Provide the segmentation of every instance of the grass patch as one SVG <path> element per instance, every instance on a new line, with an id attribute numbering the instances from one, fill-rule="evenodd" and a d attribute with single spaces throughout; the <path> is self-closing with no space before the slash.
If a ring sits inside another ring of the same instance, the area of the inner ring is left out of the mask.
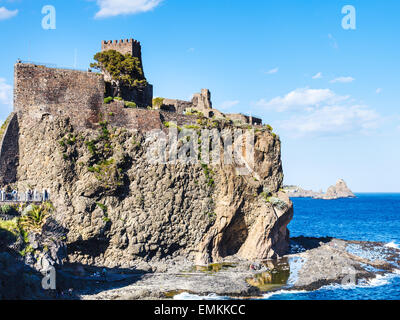
<path id="1" fill-rule="evenodd" d="M 177 123 L 171 122 L 165 122 L 163 123 L 165 127 L 170 128 L 177 128 L 177 129 L 179 132 L 183 129 L 176 124 Z"/>
<path id="2" fill-rule="evenodd" d="M 214 171 L 210 169 L 209 168 L 207 164 L 202 164 L 203 171 L 205 175 L 207 181 L 207 185 L 211 187 L 213 187 L 215 186 L 215 182 L 213 178 L 214 174 Z"/>
<path id="3" fill-rule="evenodd" d="M 0 229 L 5 230 L 11 233 L 15 236 L 18 236 L 20 233 L 18 225 L 18 218 L 14 218 L 14 219 L 6 221 L 0 220 Z"/>
<path id="4" fill-rule="evenodd" d="M 153 99 L 152 102 L 153 107 L 157 108 L 161 108 L 161 107 L 163 104 L 164 98 L 158 97 L 157 97 Z"/>
<path id="5" fill-rule="evenodd" d="M 137 104 L 135 102 L 127 101 L 129 102 L 125 102 L 125 106 L 126 108 L 130 108 L 134 109 L 137 108 Z"/>
<path id="6" fill-rule="evenodd" d="M 107 104 L 111 103 L 114 99 L 113 97 L 107 97 L 105 98 L 104 99 L 104 103 Z"/>
<path id="7" fill-rule="evenodd" d="M 109 222 L 110 220 L 108 216 L 108 210 L 107 206 L 101 203 L 98 203 L 97 201 L 96 205 L 103 211 L 103 221 L 105 222 Z"/>

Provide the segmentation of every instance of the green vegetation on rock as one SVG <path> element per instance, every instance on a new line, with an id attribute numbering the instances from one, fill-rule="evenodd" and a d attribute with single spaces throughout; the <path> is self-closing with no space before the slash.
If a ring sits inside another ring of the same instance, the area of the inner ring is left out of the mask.
<path id="1" fill-rule="evenodd" d="M 12 114 L 8 116 L 8 117 L 1 126 L 0 129 L 0 141 L 1 141 L 5 131 L 11 119 L 12 115 Z"/>
<path id="2" fill-rule="evenodd" d="M 113 158 L 114 152 L 112 141 L 112 135 L 110 131 L 108 121 L 99 122 L 100 127 L 98 137 L 92 140 L 86 141 L 85 143 L 91 155 L 88 165 L 88 171 L 95 174 L 96 179 L 101 182 L 102 186 L 107 189 L 112 189 L 122 185 L 122 176 L 121 178 L 122 171 L 118 166 L 116 160 Z"/>
<path id="3" fill-rule="evenodd" d="M 137 108 L 137 104 L 134 102 L 128 101 L 126 102 L 125 103 L 125 107 L 128 108 Z"/>
<path id="4" fill-rule="evenodd" d="M 42 227 L 46 221 L 47 217 L 53 212 L 54 208 L 50 202 L 46 202 L 40 205 L 31 205 L 31 207 L 25 215 L 20 218 L 18 222 L 19 228 L 24 230 L 28 232 L 31 231 L 39 231 Z"/>
<path id="5" fill-rule="evenodd" d="M 103 211 L 103 221 L 105 222 L 109 222 L 110 220 L 108 216 L 108 210 L 107 206 L 101 203 L 98 203 L 97 201 L 96 205 Z"/>
<path id="6" fill-rule="evenodd" d="M 214 175 L 214 171 L 209 168 L 207 164 L 202 164 L 203 171 L 205 175 L 207 181 L 207 185 L 211 187 L 213 187 L 215 186 L 215 182 L 213 177 Z"/>
<path id="7" fill-rule="evenodd" d="M 158 97 L 156 99 L 155 97 L 152 101 L 153 107 L 156 108 L 160 109 L 163 103 L 164 99 L 165 98 Z"/>
<path id="8" fill-rule="evenodd" d="M 107 97 L 105 98 L 104 99 L 104 103 L 107 104 L 111 103 L 114 99 L 113 97 Z"/>

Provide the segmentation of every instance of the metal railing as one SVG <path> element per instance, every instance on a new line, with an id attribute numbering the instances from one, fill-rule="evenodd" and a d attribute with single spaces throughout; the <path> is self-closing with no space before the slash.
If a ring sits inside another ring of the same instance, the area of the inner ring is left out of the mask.
<path id="1" fill-rule="evenodd" d="M 10 193 L 4 192 L 5 191 L 0 191 L 0 202 L 14 202 L 12 203 L 19 202 L 25 203 L 30 202 L 44 202 L 50 200 L 50 195 L 48 191 L 44 190 L 43 192 L 39 192 L 35 190 L 33 191 L 19 192 L 14 190 Z"/>
<path id="2" fill-rule="evenodd" d="M 60 66 L 55 64 L 44 62 L 29 61 L 17 60 L 17 63 L 28 64 L 36 65 L 37 66 L 41 66 L 49 68 L 58 69 L 73 70 L 78 71 L 89 72 L 87 71 L 91 68 L 86 69 L 82 69 L 71 67 L 64 66 Z"/>

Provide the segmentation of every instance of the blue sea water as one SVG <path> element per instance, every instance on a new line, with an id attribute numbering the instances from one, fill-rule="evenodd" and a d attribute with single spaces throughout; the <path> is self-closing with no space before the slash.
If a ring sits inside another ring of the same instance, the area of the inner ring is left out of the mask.
<path id="1" fill-rule="evenodd" d="M 291 237 L 305 236 L 310 237 L 331 237 L 350 240 L 381 242 L 398 248 L 400 244 L 400 194 L 356 194 L 357 198 L 353 199 L 341 199 L 329 201 L 304 198 L 293 198 L 294 208 L 294 217 L 289 226 Z M 264 295 L 264 300 L 400 300 L 400 273 L 383 276 L 379 276 L 371 281 L 354 286 L 330 285 L 315 291 L 301 291 L 301 292 L 282 290 Z M 229 297 L 221 297 L 214 295 L 203 297 L 183 293 L 174 298 L 178 300 L 185 299 L 194 300 L 198 299 L 212 300 L 216 299 L 220 300 L 229 299 Z"/>
<path id="2" fill-rule="evenodd" d="M 293 198 L 295 216 L 289 227 L 292 237 L 302 236 L 313 237 L 323 237 L 328 236 L 348 240 L 356 240 L 384 242 L 393 245 L 400 245 L 400 194 L 357 194 L 355 199 L 342 199 L 329 201 L 304 198 Z M 368 284 L 350 287 L 337 286 L 328 286 L 312 292 L 303 292 L 291 293 L 283 291 L 265 297 L 272 300 L 400 300 L 400 275 L 390 275 L 385 277 L 379 277 Z"/>

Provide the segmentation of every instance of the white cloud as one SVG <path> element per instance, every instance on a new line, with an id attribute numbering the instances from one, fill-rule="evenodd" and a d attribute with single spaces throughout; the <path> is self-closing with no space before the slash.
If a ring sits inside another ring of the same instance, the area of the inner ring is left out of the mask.
<path id="1" fill-rule="evenodd" d="M 372 130 L 377 128 L 381 120 L 380 116 L 376 112 L 376 111 L 365 106 L 359 105 L 346 106 L 342 105 L 335 105 L 333 106 L 326 106 L 304 115 L 293 117 L 288 120 L 284 120 L 279 122 L 278 126 L 283 129 L 288 131 L 292 135 L 296 137 L 300 137 L 308 135 L 337 135 L 355 132 L 367 133 Z"/>
<path id="2" fill-rule="evenodd" d="M 322 104 L 326 104 L 330 105 L 350 98 L 347 96 L 339 96 L 329 89 L 321 89 L 299 88 L 301 89 L 296 89 L 290 92 L 283 97 L 278 97 L 274 98 L 269 101 L 262 99 L 256 102 L 256 106 L 265 109 L 280 112 L 303 109 L 304 110 L 310 110 Z"/>
<path id="3" fill-rule="evenodd" d="M 339 77 L 330 81 L 332 83 L 350 83 L 356 80 L 354 78 L 349 76 L 350 77 Z"/>
<path id="4" fill-rule="evenodd" d="M 292 111 L 297 111 L 290 116 L 276 122 L 275 126 L 284 134 L 295 137 L 311 135 L 336 135 L 352 133 L 367 133 L 380 125 L 383 119 L 376 111 L 367 106 L 362 105 L 348 95 L 346 96 L 341 96 L 329 89 L 320 89 L 300 88 L 292 91 L 285 95 L 274 98 L 268 101 L 264 99 L 259 100 L 255 105 L 264 111 L 266 110 L 279 112 Z"/>
<path id="5" fill-rule="evenodd" d="M 13 89 L 11 85 L 7 84 L 5 79 L 4 78 L 0 78 L 0 104 L 11 106 L 13 101 Z"/>
<path id="6" fill-rule="evenodd" d="M 219 108 L 222 110 L 227 110 L 233 107 L 234 106 L 238 105 L 241 102 L 237 100 L 233 100 L 235 101 L 228 101 L 222 102 L 222 103 Z"/>
<path id="7" fill-rule="evenodd" d="M 158 6 L 163 0 L 97 0 L 97 4 L 99 5 L 100 9 L 95 16 L 97 18 L 103 18 L 116 16 L 121 15 L 135 14 L 145 12 L 152 10 Z"/>
<path id="8" fill-rule="evenodd" d="M 279 67 L 272 69 L 264 73 L 269 74 L 275 74 L 279 71 Z"/>
<path id="9" fill-rule="evenodd" d="M 317 74 L 312 77 L 312 79 L 321 79 L 323 77 L 321 72 L 318 72 Z"/>
<path id="10" fill-rule="evenodd" d="M 18 10 L 8 10 L 8 9 L 4 7 L 0 7 L 0 20 L 3 20 L 11 18 L 17 15 L 18 14 Z"/>

